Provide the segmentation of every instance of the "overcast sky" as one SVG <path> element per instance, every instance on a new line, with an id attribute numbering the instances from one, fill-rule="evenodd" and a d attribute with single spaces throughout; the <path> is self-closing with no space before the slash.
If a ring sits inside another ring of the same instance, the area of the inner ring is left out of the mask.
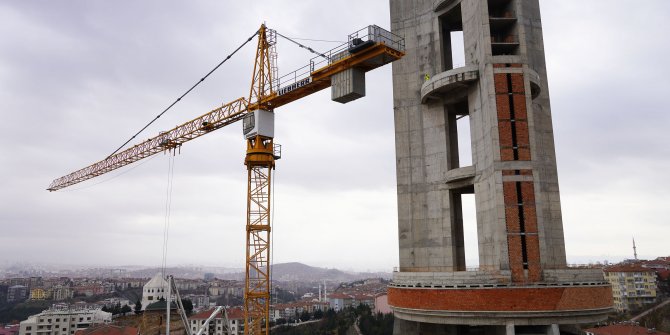
<path id="1" fill-rule="evenodd" d="M 5 178 L 0 189 L 0 266 L 20 262 L 92 265 L 161 265 L 169 160 L 164 154 L 53 194 L 44 190 L 54 179 L 106 157 L 258 29 L 261 22 L 289 37 L 345 41 L 347 34 L 373 23 L 389 29 L 388 1 L 158 1 L 0 1 L 0 172 Z M 628 1 L 616 0 L 546 0 L 541 3 L 568 261 L 574 263 L 631 258 L 633 236 L 641 259 L 668 255 L 670 184 L 670 111 L 667 106 L 670 83 L 667 61 L 670 54 L 670 2 L 663 0 Z M 276 164 L 273 232 L 274 262 L 300 261 L 311 265 L 360 270 L 389 270 L 398 263 L 397 220 L 391 70 L 389 66 L 367 73 L 367 97 L 345 105 L 330 101 L 329 89 L 277 110 L 275 140 L 283 145 L 283 158 Z M 244 266 L 246 171 L 243 162 L 245 147 L 239 123 L 185 144 L 175 159 L 167 264 L 174 265 Z M 142 140 L 196 117 L 224 103 L 248 95 L 255 47 L 250 44 L 141 136 Z M 281 39 L 278 45 L 280 75 L 306 64 L 313 55 Z M 473 220 L 466 223 L 469 266 L 476 262 Z M 331 42 L 302 41 L 322 52 L 338 45 Z"/>

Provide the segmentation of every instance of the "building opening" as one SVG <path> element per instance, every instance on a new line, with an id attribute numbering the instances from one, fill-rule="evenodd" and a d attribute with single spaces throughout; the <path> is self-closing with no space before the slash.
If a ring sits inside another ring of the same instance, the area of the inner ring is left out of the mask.
<path id="1" fill-rule="evenodd" d="M 470 128 L 470 119 L 469 115 L 460 115 L 456 117 L 456 124 L 458 140 L 458 148 L 459 166 L 463 167 L 472 165 L 472 142 Z"/>
<path id="2" fill-rule="evenodd" d="M 445 71 L 464 66 L 465 64 L 465 59 L 462 18 L 461 13 L 461 5 L 459 4 L 449 11 L 440 17 L 441 35 L 441 41 L 443 52 L 442 64 Z"/>
<path id="3" fill-rule="evenodd" d="M 468 269 L 477 268 L 479 265 L 479 250 L 478 245 L 477 222 L 476 217 L 475 194 L 462 194 L 461 197 L 462 210 L 463 216 L 465 260 Z"/>

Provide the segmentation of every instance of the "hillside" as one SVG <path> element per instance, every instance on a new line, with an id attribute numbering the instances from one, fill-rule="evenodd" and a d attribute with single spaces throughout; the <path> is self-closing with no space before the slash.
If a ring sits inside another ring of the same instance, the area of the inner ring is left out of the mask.
<path id="1" fill-rule="evenodd" d="M 391 277 L 391 273 L 379 273 L 357 272 L 347 272 L 336 269 L 332 269 L 315 267 L 296 262 L 286 263 L 276 264 L 272 266 L 273 280 L 282 281 L 320 281 L 324 280 L 340 282 L 345 282 L 369 278 L 383 278 L 387 279 Z"/>

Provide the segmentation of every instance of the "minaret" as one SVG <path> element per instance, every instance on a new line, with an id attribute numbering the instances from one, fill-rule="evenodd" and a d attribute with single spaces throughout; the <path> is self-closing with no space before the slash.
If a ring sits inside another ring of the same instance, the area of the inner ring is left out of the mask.
<path id="1" fill-rule="evenodd" d="M 542 333 L 559 335 L 559 327 L 605 320 L 612 305 L 611 289 L 600 270 L 574 269 L 567 267 L 540 12 L 538 0 L 390 0 L 392 32 L 406 39 L 406 56 L 393 64 L 399 242 L 399 269 L 389 287 L 388 298 L 395 315 L 395 334 L 466 334 L 475 332 L 487 334 Z M 475 198 L 478 258 L 478 270 L 466 263 L 462 198 L 473 193 Z M 458 148 L 460 126 L 465 120 L 470 133 L 471 164 L 466 167 Z M 465 66 L 454 66 L 454 60 L 465 58 Z M 457 35 L 463 36 L 463 46 L 456 46 Z"/>
<path id="2" fill-rule="evenodd" d="M 324 287 L 324 302 L 328 302 L 327 289 L 326 282 L 324 279 L 323 283 Z"/>
<path id="3" fill-rule="evenodd" d="M 635 242 L 634 237 L 633 238 L 633 242 L 634 258 L 636 260 L 638 260 L 638 256 L 637 254 Z"/>

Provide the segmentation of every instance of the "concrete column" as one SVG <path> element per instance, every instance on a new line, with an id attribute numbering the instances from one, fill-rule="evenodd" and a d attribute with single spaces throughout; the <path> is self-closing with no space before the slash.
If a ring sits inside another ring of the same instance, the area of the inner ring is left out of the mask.
<path id="1" fill-rule="evenodd" d="M 560 332 L 558 324 L 552 324 L 548 326 L 547 327 L 547 335 L 560 335 Z"/>
<path id="2" fill-rule="evenodd" d="M 514 323 L 507 323 L 506 328 L 506 335 L 515 335 L 515 327 Z"/>
<path id="3" fill-rule="evenodd" d="M 458 331 L 457 326 L 453 325 L 441 324 L 435 324 L 411 321 L 404 320 L 397 318 L 394 321 L 394 327 L 393 334 L 412 335 L 457 335 Z"/>

